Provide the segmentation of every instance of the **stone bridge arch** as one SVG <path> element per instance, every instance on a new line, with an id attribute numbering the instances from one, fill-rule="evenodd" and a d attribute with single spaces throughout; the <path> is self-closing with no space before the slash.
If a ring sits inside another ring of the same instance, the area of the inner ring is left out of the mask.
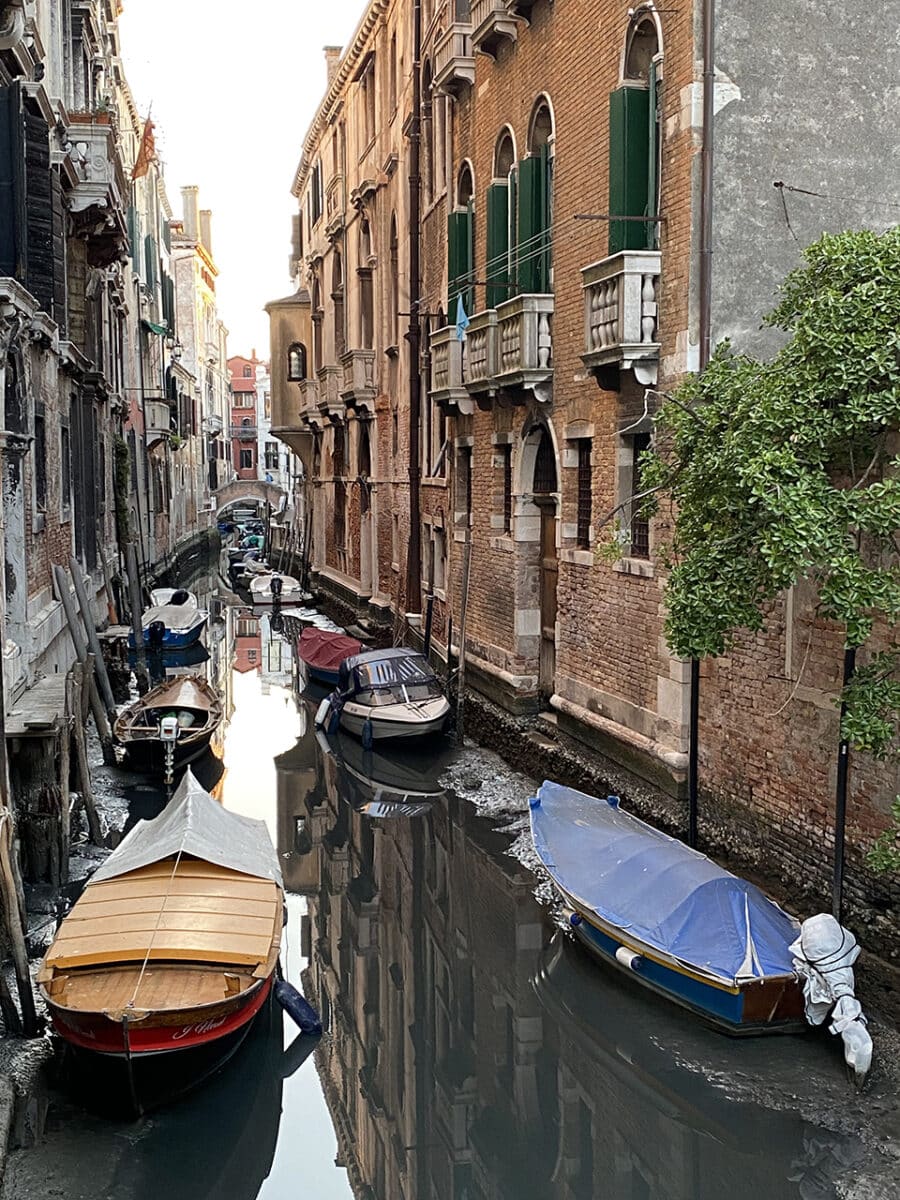
<path id="1" fill-rule="evenodd" d="M 255 480 L 236 480 L 221 487 L 215 492 L 217 512 L 221 513 L 225 509 L 236 504 L 245 503 L 268 503 L 275 513 L 281 509 L 286 491 L 277 485 Z"/>

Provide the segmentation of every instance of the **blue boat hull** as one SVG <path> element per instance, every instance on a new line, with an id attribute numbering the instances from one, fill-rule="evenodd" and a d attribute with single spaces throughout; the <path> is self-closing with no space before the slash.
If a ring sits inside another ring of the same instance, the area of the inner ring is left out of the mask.
<path id="1" fill-rule="evenodd" d="M 745 983 L 737 988 L 729 988 L 705 981 L 685 969 L 674 967 L 641 953 L 640 949 L 577 911 L 570 922 L 579 941 L 595 956 L 641 984 L 696 1014 L 722 1031 L 734 1036 L 757 1035 L 761 1033 L 795 1033 L 807 1029 L 803 1016 L 802 996 L 795 980 L 767 979 Z M 635 956 L 633 968 L 615 956 L 620 949 Z M 572 898 L 559 891 L 568 904 L 574 904 Z"/>
<path id="2" fill-rule="evenodd" d="M 195 645 L 198 641 L 206 623 L 205 619 L 187 631 L 176 631 L 166 628 L 161 645 L 162 650 L 180 650 Z M 135 648 L 135 639 L 132 631 L 129 635 L 128 643 L 131 648 Z M 148 630 L 144 630 L 144 646 L 149 646 Z"/>

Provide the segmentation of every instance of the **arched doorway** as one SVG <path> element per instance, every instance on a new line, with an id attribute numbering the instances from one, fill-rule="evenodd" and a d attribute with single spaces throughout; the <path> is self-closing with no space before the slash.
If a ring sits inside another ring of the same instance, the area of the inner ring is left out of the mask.
<path id="1" fill-rule="evenodd" d="M 538 424 L 531 427 L 524 440 L 521 476 L 524 491 L 529 492 L 538 517 L 537 587 L 539 603 L 539 649 L 538 690 L 542 701 L 548 701 L 555 689 L 558 564 L 557 545 L 557 518 L 559 491 L 557 456 L 551 433 L 546 424 Z"/>

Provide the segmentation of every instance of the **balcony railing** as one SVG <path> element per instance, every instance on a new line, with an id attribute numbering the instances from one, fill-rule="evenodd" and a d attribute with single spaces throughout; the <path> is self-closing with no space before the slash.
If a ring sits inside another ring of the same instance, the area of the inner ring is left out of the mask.
<path id="1" fill-rule="evenodd" d="M 588 368 L 598 374 L 606 366 L 634 370 L 637 380 L 645 386 L 656 383 L 660 348 L 658 329 L 658 294 L 660 274 L 660 253 L 656 251 L 626 251 L 597 262 L 582 269 L 584 302 L 585 350 L 581 357 Z"/>
<path id="2" fill-rule="evenodd" d="M 492 391 L 496 389 L 497 353 L 497 312 L 492 308 L 473 315 L 468 326 L 464 358 L 463 375 L 465 385 L 470 392 Z"/>
<path id="3" fill-rule="evenodd" d="M 128 187 L 114 129 L 108 113 L 71 113 L 67 133 L 70 159 L 78 181 L 69 196 L 68 204 L 76 230 L 83 229 L 91 242 L 91 261 L 97 266 L 105 266 L 119 258 L 128 242 L 125 221 Z"/>
<path id="4" fill-rule="evenodd" d="M 507 7 L 512 15 L 523 19 L 530 22 L 532 9 L 536 6 L 537 0 L 507 0 Z"/>
<path id="5" fill-rule="evenodd" d="M 341 356 L 343 378 L 341 396 L 348 406 L 356 408 L 372 407 L 376 391 L 374 377 L 374 361 L 375 355 L 373 350 L 351 350 Z"/>
<path id="6" fill-rule="evenodd" d="M 255 441 L 258 434 L 258 430 L 256 425 L 232 425 L 230 428 L 230 437 L 246 441 Z"/>
<path id="7" fill-rule="evenodd" d="M 552 378 L 552 324 L 554 304 L 553 296 L 548 294 L 524 294 L 498 305 L 497 310 L 497 382 L 500 387 L 534 387 L 548 383 Z"/>
<path id="8" fill-rule="evenodd" d="M 317 390 L 317 406 L 320 413 L 330 416 L 344 417 L 344 406 L 340 393 L 341 384 L 343 379 L 343 372 L 341 367 L 334 365 L 327 365 L 320 368 L 317 372 L 318 385 Z"/>
<path id="9" fill-rule="evenodd" d="M 506 0 L 471 0 L 472 45 L 475 49 L 495 58 L 502 40 L 507 39 L 514 43 L 518 35 L 518 23 L 511 13 Z"/>
<path id="10" fill-rule="evenodd" d="M 472 25 L 468 22 L 454 22 L 436 44 L 435 49 L 434 74 L 433 84 L 436 89 L 458 96 L 464 89 L 472 85 L 475 79 L 475 62 L 472 41 Z"/>
<path id="11" fill-rule="evenodd" d="M 162 437 L 167 436 L 172 432 L 172 410 L 168 402 L 161 400 L 145 400 L 144 406 L 145 432 L 148 441 L 158 440 Z"/>
<path id="12" fill-rule="evenodd" d="M 466 415 L 473 411 L 474 403 L 463 382 L 463 342 L 458 339 L 455 326 L 448 326 L 435 331 L 431 337 L 431 396 L 445 412 Z"/>

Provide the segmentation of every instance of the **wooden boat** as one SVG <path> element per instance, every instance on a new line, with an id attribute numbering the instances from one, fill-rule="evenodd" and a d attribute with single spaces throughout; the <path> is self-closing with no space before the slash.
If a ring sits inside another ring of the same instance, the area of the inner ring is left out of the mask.
<path id="1" fill-rule="evenodd" d="M 97 1067 L 117 1067 L 139 1111 L 145 1107 L 151 1082 L 154 1092 L 168 1079 L 182 1087 L 185 1079 L 199 1080 L 222 1064 L 239 1045 L 270 993 L 279 955 L 283 917 L 283 888 L 277 857 L 264 823 L 228 812 L 205 791 L 188 771 L 168 806 L 155 820 L 139 822 L 97 872 L 60 928 L 41 966 L 38 981 L 56 1030 L 69 1044 L 102 1060 Z"/>
<path id="2" fill-rule="evenodd" d="M 150 602 L 152 607 L 164 607 L 170 605 L 190 607 L 195 609 L 199 607 L 197 596 L 188 590 L 180 588 L 158 588 L 150 591 Z"/>
<path id="3" fill-rule="evenodd" d="M 443 732 L 449 721 L 450 707 L 428 662 L 422 654 L 406 648 L 367 651 L 345 660 L 340 664 L 338 688 L 321 704 L 315 723 L 335 733 L 338 725 L 362 739 L 364 747 L 375 740 L 417 738 Z"/>
<path id="4" fill-rule="evenodd" d="M 214 732 L 223 720 L 224 708 L 218 692 L 202 678 L 192 675 L 181 675 L 161 683 L 123 711 L 116 721 L 113 730 L 116 741 L 123 747 L 128 765 L 138 769 L 163 770 L 166 758 L 165 745 L 161 737 L 161 719 L 167 716 L 175 716 L 179 726 L 174 748 L 174 763 L 181 766 L 199 756 L 208 746 Z"/>
<path id="5" fill-rule="evenodd" d="M 358 655 L 362 649 L 362 642 L 341 633 L 331 632 L 310 626 L 303 629 L 297 641 L 297 652 L 299 661 L 305 669 L 308 678 L 318 683 L 334 687 L 338 682 L 339 668 L 342 661 L 346 658 Z"/>
<path id="6" fill-rule="evenodd" d="M 293 604 L 305 602 L 311 598 L 304 590 L 295 578 L 272 571 L 267 567 L 265 572 L 254 574 L 249 583 L 249 588 L 254 605 L 265 605 L 277 603 Z"/>
<path id="7" fill-rule="evenodd" d="M 208 619 L 208 610 L 197 608 L 196 603 L 169 604 L 160 606 L 152 606 L 143 612 L 141 618 L 144 645 L 152 649 L 182 649 L 197 643 Z M 129 646 L 135 648 L 135 637 L 133 631 L 129 635 Z"/>
<path id="8" fill-rule="evenodd" d="M 732 1035 L 795 1031 L 804 1028 L 802 993 L 793 970 L 790 949 L 800 925 L 753 885 L 724 870 L 703 855 L 619 809 L 617 797 L 601 800 L 548 781 L 531 802 L 531 826 L 535 850 L 569 909 L 575 934 L 594 954 Z"/>

